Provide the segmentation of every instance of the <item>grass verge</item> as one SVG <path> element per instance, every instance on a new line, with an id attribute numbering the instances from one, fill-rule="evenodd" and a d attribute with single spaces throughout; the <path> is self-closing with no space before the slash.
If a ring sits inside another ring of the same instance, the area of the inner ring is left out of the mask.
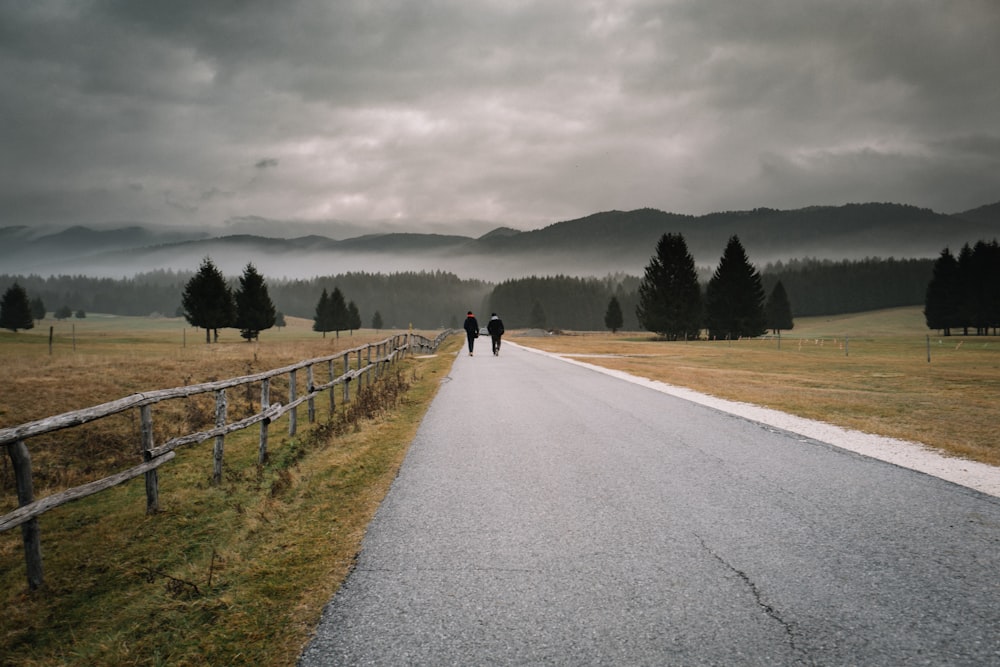
<path id="1" fill-rule="evenodd" d="M 0 534 L 0 665 L 291 665 L 315 627 L 323 607 L 349 571 L 368 522 L 390 486 L 424 412 L 449 369 L 459 340 L 447 341 L 436 357 L 407 359 L 390 382 L 380 383 L 381 393 L 352 401 L 360 419 L 352 421 L 320 412 L 315 426 L 301 428 L 296 438 L 272 436 L 270 461 L 262 466 L 256 464 L 256 433 L 252 431 L 227 437 L 224 481 L 218 486 L 211 485 L 211 442 L 187 450 L 160 470 L 161 513 L 147 517 L 141 479 L 50 512 L 40 518 L 46 587 L 36 593 L 27 592 L 19 530 Z M 120 363 L 97 354 L 91 362 L 106 370 Z M 200 350 L 198 354 L 223 355 L 222 347 Z M 144 356 L 145 344 L 134 351 Z"/>

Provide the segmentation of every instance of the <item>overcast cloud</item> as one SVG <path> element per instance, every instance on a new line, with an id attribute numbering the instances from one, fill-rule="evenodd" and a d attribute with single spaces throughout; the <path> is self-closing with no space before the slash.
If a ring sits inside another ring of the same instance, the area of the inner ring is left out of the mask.
<path id="1" fill-rule="evenodd" d="M 0 3 L 0 225 L 129 223 L 216 226 L 245 219 L 353 223 L 357 229 L 472 232 L 503 224 L 526 230 L 604 210 L 652 207 L 679 213 L 876 201 L 907 203 L 951 213 L 1000 200 L 1000 5 L 994 0 L 470 0 L 160 1 L 11 0 Z"/>

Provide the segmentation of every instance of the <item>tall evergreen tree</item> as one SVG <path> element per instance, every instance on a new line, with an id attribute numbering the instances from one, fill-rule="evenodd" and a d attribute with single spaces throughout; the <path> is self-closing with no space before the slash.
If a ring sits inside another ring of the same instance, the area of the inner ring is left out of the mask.
<path id="1" fill-rule="evenodd" d="M 986 287 L 986 292 L 984 300 L 985 318 L 987 322 L 987 326 L 992 328 L 994 336 L 1000 328 L 1000 242 L 994 238 L 991 242 L 982 244 L 982 251 L 985 255 L 984 260 L 985 267 L 984 280 Z"/>
<path id="2" fill-rule="evenodd" d="M 232 293 L 223 275 L 207 256 L 198 271 L 186 284 L 183 292 L 182 303 L 186 320 L 193 326 L 206 329 L 206 343 L 211 343 L 210 332 L 214 332 L 214 339 L 218 341 L 218 329 L 231 326 L 235 319 L 235 306 Z"/>
<path id="3" fill-rule="evenodd" d="M 944 336 L 950 336 L 952 327 L 961 326 L 961 303 L 962 282 L 960 278 L 958 261 L 946 246 L 934 264 L 932 277 L 927 287 L 924 312 L 926 324 L 929 329 L 941 330 Z"/>
<path id="4" fill-rule="evenodd" d="M 999 323 L 992 317 L 991 308 L 997 288 L 997 269 L 1000 262 L 994 251 L 997 246 L 995 241 L 991 244 L 981 240 L 973 246 L 971 260 L 968 269 L 970 273 L 968 283 L 969 292 L 968 298 L 971 314 L 971 323 L 975 327 L 977 335 L 988 335 L 991 327 L 996 327 Z"/>
<path id="5" fill-rule="evenodd" d="M 348 314 L 348 327 L 353 334 L 353 330 L 361 328 L 362 324 L 361 316 L 358 308 L 354 301 L 350 301 L 347 306 Z"/>
<path id="6" fill-rule="evenodd" d="M 781 330 L 789 330 L 793 329 L 794 325 L 791 306 L 785 289 L 780 279 L 773 288 L 765 306 L 766 322 L 767 328 L 777 333 Z"/>
<path id="7" fill-rule="evenodd" d="M 324 339 L 326 332 L 334 330 L 333 317 L 330 299 L 327 290 L 323 288 L 320 298 L 316 305 L 314 318 L 313 331 L 322 332 Z"/>
<path id="8" fill-rule="evenodd" d="M 758 336 L 766 332 L 766 323 L 764 310 L 765 296 L 759 272 L 749 261 L 745 251 L 737 236 L 733 235 L 729 240 L 716 270 L 707 287 L 706 298 L 706 321 L 711 339 L 729 339 Z"/>
<path id="9" fill-rule="evenodd" d="M 372 318 L 372 322 L 371 324 L 372 328 L 378 331 L 382 329 L 384 325 L 382 316 L 380 311 L 376 310 Z"/>
<path id="10" fill-rule="evenodd" d="M 339 287 L 335 287 L 330 296 L 330 308 L 332 329 L 337 332 L 335 333 L 339 339 L 339 331 L 350 329 L 350 316 L 344 296 Z"/>
<path id="11" fill-rule="evenodd" d="M 691 339 L 700 337 L 702 310 L 702 302 L 695 264 L 682 235 L 666 233 L 658 240 L 656 250 L 645 270 L 645 275 L 638 289 L 639 302 L 636 311 L 640 323 L 646 330 L 655 332 L 670 340 Z"/>
<path id="12" fill-rule="evenodd" d="M 240 330 L 241 336 L 248 341 L 259 338 L 259 332 L 271 328 L 275 324 L 276 314 L 274 305 L 269 295 L 266 283 L 252 263 L 248 263 L 240 280 L 240 284 L 235 294 L 236 316 L 235 326 Z"/>
<path id="13" fill-rule="evenodd" d="M 30 306 L 33 318 L 37 321 L 44 320 L 47 312 L 43 300 L 39 297 L 35 297 L 30 300 Z"/>
<path id="14" fill-rule="evenodd" d="M 604 317 L 604 325 L 614 333 L 623 326 L 623 315 L 621 307 L 617 297 L 612 296 L 608 304 L 607 310 Z"/>
<path id="15" fill-rule="evenodd" d="M 964 335 L 968 335 L 969 329 L 973 324 L 975 316 L 973 273 L 973 252 L 971 246 L 966 242 L 959 253 L 958 260 L 959 272 L 959 289 L 955 296 L 958 312 L 958 321 L 955 326 L 961 327 Z"/>
<path id="16" fill-rule="evenodd" d="M 16 332 L 21 329 L 28 330 L 34 328 L 34 320 L 29 300 L 25 289 L 15 281 L 5 292 L 0 303 L 0 328 Z"/>

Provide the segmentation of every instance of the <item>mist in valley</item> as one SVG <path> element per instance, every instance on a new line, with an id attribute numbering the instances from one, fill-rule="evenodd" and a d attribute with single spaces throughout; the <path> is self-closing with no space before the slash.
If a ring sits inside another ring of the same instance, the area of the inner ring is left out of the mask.
<path id="1" fill-rule="evenodd" d="M 249 262 L 263 275 L 272 279 L 302 280 L 351 272 L 390 274 L 400 272 L 448 272 L 461 278 L 496 283 L 529 276 L 549 276 L 602 277 L 619 274 L 641 276 L 655 249 L 655 242 L 646 247 L 597 251 L 510 251 L 490 253 L 453 251 L 395 252 L 347 252 L 332 250 L 292 249 L 276 244 L 269 249 L 266 240 L 252 243 L 217 240 L 210 242 L 123 249 L 81 254 L 50 249 L 43 253 L 26 253 L 0 258 L 0 273 L 11 275 L 77 275 L 121 279 L 158 270 L 180 272 L 196 271 L 206 256 L 227 276 L 239 276 Z M 916 239 L 862 243 L 856 239 L 824 241 L 791 248 L 776 246 L 780 240 L 754 239 L 752 234 L 748 241 L 741 238 L 751 261 L 760 269 L 805 259 L 840 261 L 873 258 L 934 258 L 943 248 L 942 242 Z M 698 240 L 689 247 L 700 273 L 707 276 L 716 268 L 727 239 Z M 978 239 L 955 239 L 950 246 L 956 253 L 963 243 Z"/>

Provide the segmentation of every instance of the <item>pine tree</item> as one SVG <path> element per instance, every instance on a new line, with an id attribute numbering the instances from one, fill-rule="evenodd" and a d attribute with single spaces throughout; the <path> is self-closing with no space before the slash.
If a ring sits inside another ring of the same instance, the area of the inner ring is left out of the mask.
<path id="1" fill-rule="evenodd" d="M 330 297 L 330 307 L 332 330 L 336 331 L 336 334 L 339 339 L 339 332 L 348 329 L 350 324 L 350 315 L 345 300 L 344 296 L 339 287 L 335 287 Z"/>
<path id="2" fill-rule="evenodd" d="M 0 327 L 15 332 L 22 329 L 27 330 L 34 328 L 34 320 L 29 300 L 25 289 L 16 282 L 5 291 L 0 304 Z"/>
<path id="3" fill-rule="evenodd" d="M 47 312 L 43 301 L 40 296 L 30 299 L 30 306 L 33 319 L 37 321 L 44 320 Z"/>
<path id="4" fill-rule="evenodd" d="M 791 330 L 794 326 L 791 307 L 786 291 L 780 279 L 774 286 L 765 306 L 766 322 L 767 328 L 779 334 L 780 330 Z"/>
<path id="5" fill-rule="evenodd" d="M 959 290 L 955 297 L 957 302 L 958 312 L 958 321 L 956 325 L 962 328 L 964 335 L 968 335 L 970 326 L 973 324 L 975 315 L 974 296 L 975 287 L 973 281 L 973 252 L 971 247 L 967 242 L 962 248 L 958 256 L 959 278 Z"/>
<path id="6" fill-rule="evenodd" d="M 985 316 L 988 326 L 993 329 L 993 335 L 997 335 L 997 331 L 1000 327 L 1000 242 L 994 238 L 991 242 L 983 244 L 982 250 L 985 255 L 984 261 L 986 266 L 984 280 L 986 291 L 984 302 Z"/>
<path id="7" fill-rule="evenodd" d="M 205 329 L 207 343 L 211 343 L 210 332 L 214 332 L 214 339 L 218 341 L 218 329 L 231 326 L 235 319 L 235 306 L 232 292 L 222 274 L 207 256 L 198 271 L 186 284 L 182 298 L 182 305 L 185 317 L 192 326 Z"/>
<path id="8" fill-rule="evenodd" d="M 248 341 L 259 337 L 259 332 L 270 328 L 275 325 L 276 317 L 275 308 L 271 299 L 264 279 L 257 271 L 252 263 L 248 263 L 240 280 L 240 285 L 235 294 L 236 316 L 235 326 L 240 330 L 241 336 Z"/>
<path id="9" fill-rule="evenodd" d="M 614 333 L 623 326 L 623 315 L 621 307 L 617 298 L 613 296 L 610 300 L 604 318 L 604 325 Z"/>
<path id="10" fill-rule="evenodd" d="M 720 264 L 709 282 L 706 293 L 706 317 L 710 339 L 733 339 L 743 337 L 756 337 L 766 332 L 766 323 L 764 309 L 765 297 L 759 272 L 749 261 L 745 251 L 737 236 L 733 235 L 730 239 L 720 260 Z"/>
<path id="11" fill-rule="evenodd" d="M 934 264 L 932 276 L 926 291 L 924 314 L 927 328 L 941 330 L 944 336 L 950 336 L 952 327 L 960 326 L 960 305 L 962 284 L 960 278 L 958 261 L 946 246 Z"/>
<path id="12" fill-rule="evenodd" d="M 316 306 L 313 327 L 313 331 L 322 332 L 324 339 L 326 332 L 334 330 L 330 299 L 327 290 L 324 288 Z"/>
<path id="13" fill-rule="evenodd" d="M 362 322 L 359 310 L 354 301 L 350 301 L 347 306 L 348 314 L 348 327 L 353 335 L 353 330 L 361 328 Z"/>
<path id="14" fill-rule="evenodd" d="M 660 238 L 656 247 L 656 254 L 651 258 L 637 292 L 639 301 L 636 311 L 640 324 L 647 330 L 655 332 L 670 340 L 692 339 L 700 336 L 702 312 L 702 302 L 695 264 L 682 235 L 666 233 Z"/>
<path id="15" fill-rule="evenodd" d="M 971 321 L 976 330 L 977 335 L 989 335 L 990 328 L 998 325 L 995 312 L 1000 264 L 997 241 L 990 243 L 980 240 L 973 246 L 969 272 L 969 299 L 971 311 Z"/>
<path id="16" fill-rule="evenodd" d="M 376 331 L 380 331 L 384 325 L 382 316 L 380 311 L 375 311 L 373 316 L 371 325 Z"/>

